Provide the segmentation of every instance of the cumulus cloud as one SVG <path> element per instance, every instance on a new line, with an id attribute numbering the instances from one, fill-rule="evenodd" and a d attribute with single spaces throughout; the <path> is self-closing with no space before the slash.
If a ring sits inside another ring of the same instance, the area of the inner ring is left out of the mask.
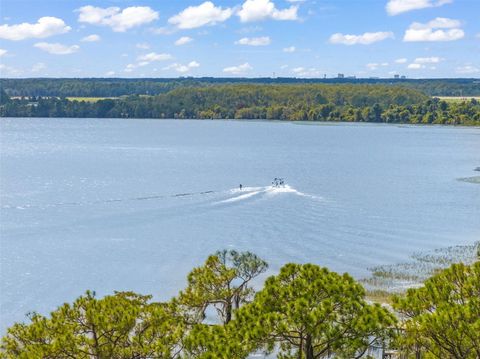
<path id="1" fill-rule="evenodd" d="M 7 54 L 8 51 L 4 49 L 0 49 L 0 57 L 2 57 L 6 54 Z"/>
<path id="2" fill-rule="evenodd" d="M 156 61 L 162 61 L 169 60 L 173 58 L 171 54 L 165 53 L 160 53 L 150 52 L 152 53 L 145 54 L 138 57 L 137 60 L 140 62 L 148 62 L 148 63 Z"/>
<path id="3" fill-rule="evenodd" d="M 336 44 L 353 45 L 360 44 L 364 45 L 368 45 L 377 42 L 382 41 L 389 38 L 394 38 L 393 32 L 367 32 L 360 35 L 356 35 L 337 33 L 331 35 L 330 39 L 330 43 Z"/>
<path id="4" fill-rule="evenodd" d="M 365 66 L 370 70 L 375 70 L 379 68 L 380 67 L 385 67 L 389 65 L 389 63 L 385 62 L 383 63 L 369 63 Z"/>
<path id="5" fill-rule="evenodd" d="M 146 24 L 158 19 L 159 13 L 147 6 L 135 6 L 122 9 L 118 7 L 114 7 L 102 8 L 88 5 L 82 7 L 77 10 L 79 13 L 78 21 L 84 23 L 95 25 L 109 26 L 116 32 L 124 32 L 131 28 Z"/>
<path id="6" fill-rule="evenodd" d="M 168 70 L 172 69 L 178 72 L 183 73 L 189 72 L 190 70 L 194 68 L 197 68 L 201 65 L 196 61 L 192 61 L 185 65 L 174 63 L 164 68 L 164 70 Z"/>
<path id="7" fill-rule="evenodd" d="M 419 57 L 415 58 L 413 62 L 406 67 L 409 69 L 416 70 L 420 69 L 424 69 L 428 67 L 426 65 L 437 64 L 444 60 L 445 59 L 438 57 L 434 56 L 432 57 Z M 435 66 L 431 66 L 428 68 L 432 69 L 435 69 Z"/>
<path id="8" fill-rule="evenodd" d="M 293 68 L 292 71 L 295 75 L 295 76 L 304 77 L 317 77 L 321 75 L 321 71 L 317 69 L 312 67 L 313 68 L 295 67 L 297 68 Z"/>
<path id="9" fill-rule="evenodd" d="M 55 17 L 42 17 L 35 23 L 23 23 L 15 25 L 11 25 L 5 24 L 0 26 L 0 39 L 16 41 L 32 38 L 46 38 L 54 35 L 66 33 L 71 30 L 71 27 L 66 25 L 63 20 Z"/>
<path id="10" fill-rule="evenodd" d="M 267 36 L 263 36 L 265 37 L 256 37 L 252 38 L 244 37 L 234 43 L 240 45 L 259 46 L 266 46 L 270 44 L 271 42 L 270 38 Z"/>
<path id="11" fill-rule="evenodd" d="M 229 8 L 216 7 L 211 1 L 207 1 L 197 6 L 190 6 L 168 20 L 169 23 L 181 29 L 189 29 L 201 27 L 207 25 L 213 25 L 225 21 L 232 16 L 233 10 Z"/>
<path id="12" fill-rule="evenodd" d="M 419 57 L 414 60 L 414 63 L 424 64 L 433 63 L 438 63 L 442 61 L 443 59 L 439 57 Z"/>
<path id="13" fill-rule="evenodd" d="M 91 34 L 93 35 L 89 35 L 81 39 L 82 42 L 96 42 L 101 40 L 100 36 L 95 34 Z"/>
<path id="14" fill-rule="evenodd" d="M 81 48 L 77 45 L 70 45 L 72 46 L 65 45 L 58 43 L 54 43 L 41 42 L 34 44 L 34 47 L 54 55 L 65 55 L 72 54 L 78 51 Z"/>
<path id="15" fill-rule="evenodd" d="M 241 7 L 237 14 L 239 17 L 241 22 L 246 22 L 259 21 L 267 19 L 280 20 L 298 20 L 298 6 L 293 5 L 288 8 L 280 10 L 276 8 L 275 4 L 270 0 L 246 0 Z"/>
<path id="16" fill-rule="evenodd" d="M 138 56 L 135 63 L 128 64 L 124 70 L 126 72 L 131 72 L 137 68 L 140 67 L 146 66 L 152 63 L 153 62 L 164 61 L 173 59 L 173 56 L 167 53 L 161 53 L 152 52 Z"/>
<path id="17" fill-rule="evenodd" d="M 413 69 L 415 70 L 425 68 L 425 65 L 424 65 L 417 63 L 412 63 L 407 66 L 408 69 Z"/>
<path id="18" fill-rule="evenodd" d="M 36 73 L 46 69 L 48 67 L 43 63 L 40 62 L 35 64 L 32 67 L 31 72 Z"/>
<path id="19" fill-rule="evenodd" d="M 386 6 L 386 10 L 389 15 L 396 15 L 410 11 L 414 10 L 434 7 L 438 7 L 443 5 L 448 4 L 453 2 L 453 0 L 389 0 Z"/>
<path id="20" fill-rule="evenodd" d="M 16 68 L 0 63 L 0 74 L 12 77 L 20 76 L 24 73 L 22 71 Z"/>
<path id="21" fill-rule="evenodd" d="M 400 64 L 406 63 L 408 60 L 407 58 L 399 58 L 395 60 L 395 63 Z"/>
<path id="22" fill-rule="evenodd" d="M 184 37 L 181 37 L 177 40 L 176 40 L 174 44 L 177 46 L 181 46 L 191 42 L 194 40 L 192 38 L 187 36 L 182 36 Z"/>
<path id="23" fill-rule="evenodd" d="M 472 65 L 463 65 L 465 66 L 460 66 L 455 68 L 456 73 L 461 74 L 476 74 L 480 73 L 480 69 Z"/>
<path id="24" fill-rule="evenodd" d="M 412 23 L 406 31 L 404 35 L 403 41 L 408 42 L 417 42 L 424 41 L 428 42 L 447 41 L 451 41 L 458 40 L 464 37 L 464 31 L 460 28 L 461 24 L 459 20 L 438 17 L 427 23 L 420 23 L 416 22 Z"/>
<path id="25" fill-rule="evenodd" d="M 146 50 L 150 49 L 150 45 L 147 43 L 138 43 L 134 46 L 139 49 Z"/>
<path id="26" fill-rule="evenodd" d="M 115 71 L 109 71 L 105 73 L 106 78 L 107 77 L 111 77 L 115 75 Z"/>
<path id="27" fill-rule="evenodd" d="M 239 75 L 244 74 L 252 70 L 253 68 L 247 61 L 246 63 L 236 66 L 232 66 L 224 68 L 223 71 L 223 72 L 234 75 Z"/>
<path id="28" fill-rule="evenodd" d="M 292 53 L 296 51 L 296 47 L 295 46 L 291 46 L 289 47 L 283 48 L 283 52 Z"/>

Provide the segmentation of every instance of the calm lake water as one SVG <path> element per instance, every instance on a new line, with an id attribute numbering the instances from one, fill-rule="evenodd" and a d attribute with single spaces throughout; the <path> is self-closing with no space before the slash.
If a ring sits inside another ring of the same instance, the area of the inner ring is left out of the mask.
<path id="1" fill-rule="evenodd" d="M 158 299 L 167 299 L 184 286 L 187 273 L 215 250 L 227 248 L 253 251 L 270 262 L 269 275 L 288 262 L 312 262 L 341 272 L 348 271 L 358 279 L 369 275 L 368 267 L 405 261 L 415 252 L 460 244 L 471 244 L 480 238 L 480 184 L 461 182 L 457 178 L 475 176 L 474 168 L 480 165 L 480 128 L 424 127 L 385 125 L 279 123 L 275 122 L 72 119 L 5 119 L 1 119 L 1 289 L 1 331 L 33 310 L 45 313 L 91 289 L 102 295 L 117 290 L 130 290 L 152 294 Z M 269 186 L 274 177 L 284 177 L 288 187 L 275 190 Z M 237 190 L 241 182 L 245 190 Z"/>

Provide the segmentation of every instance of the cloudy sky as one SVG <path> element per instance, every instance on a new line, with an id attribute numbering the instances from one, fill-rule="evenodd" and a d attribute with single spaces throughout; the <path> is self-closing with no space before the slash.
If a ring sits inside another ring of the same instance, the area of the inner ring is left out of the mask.
<path id="1" fill-rule="evenodd" d="M 480 77 L 480 0 L 215 0 L 209 1 L 181 0 L 1 0 L 0 47 L 0 77 L 104 77 L 259 76 L 332 77 L 339 73 L 361 77 L 391 77 L 395 74 L 405 75 L 410 78 L 443 77 Z"/>

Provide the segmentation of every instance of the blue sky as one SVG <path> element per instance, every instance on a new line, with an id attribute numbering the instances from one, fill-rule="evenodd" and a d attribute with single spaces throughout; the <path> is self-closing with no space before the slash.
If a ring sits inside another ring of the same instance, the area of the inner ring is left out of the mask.
<path id="1" fill-rule="evenodd" d="M 358 0 L 354 1 L 290 0 L 224 0 L 206 1 L 184 0 L 81 0 L 1 0 L 0 25 L 0 77 L 113 77 L 244 76 L 333 77 L 340 73 L 362 77 L 391 77 L 396 73 L 410 78 L 461 77 L 480 77 L 480 0 Z"/>

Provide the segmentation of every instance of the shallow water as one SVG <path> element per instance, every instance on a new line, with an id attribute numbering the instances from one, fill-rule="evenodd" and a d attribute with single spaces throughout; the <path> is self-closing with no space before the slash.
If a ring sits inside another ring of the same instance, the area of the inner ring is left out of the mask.
<path id="1" fill-rule="evenodd" d="M 480 238 L 480 185 L 456 180 L 476 175 L 472 170 L 480 165 L 480 128 L 467 128 L 345 124 L 302 124 L 275 122 L 119 120 L 91 119 L 1 119 L 1 219 L 1 292 L 0 299 L 1 331 L 32 310 L 46 313 L 65 301 L 71 301 L 87 289 L 95 290 L 101 295 L 117 290 L 130 290 L 152 294 L 159 299 L 167 299 L 184 286 L 187 273 L 214 251 L 225 248 L 253 251 L 270 262 L 270 275 L 287 262 L 313 262 L 340 272 L 347 271 L 358 278 L 368 275 L 368 267 L 402 262 L 415 252 L 458 244 L 470 244 Z M 284 188 L 271 188 L 273 177 L 283 177 L 288 185 Z"/>

